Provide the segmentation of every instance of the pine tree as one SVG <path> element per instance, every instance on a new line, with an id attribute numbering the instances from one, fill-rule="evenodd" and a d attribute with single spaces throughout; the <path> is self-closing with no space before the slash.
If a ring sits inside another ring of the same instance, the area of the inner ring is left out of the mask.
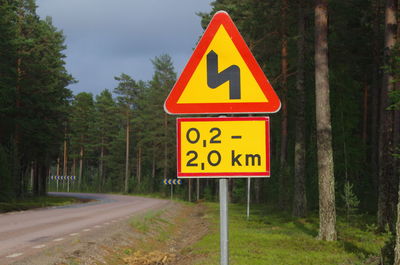
<path id="1" fill-rule="evenodd" d="M 157 128 L 156 141 L 155 145 L 161 147 L 162 145 L 162 150 L 159 151 L 164 155 L 161 159 L 163 162 L 163 178 L 168 178 L 172 163 L 170 158 L 176 155 L 172 155 L 175 149 L 173 147 L 175 143 L 175 120 L 164 112 L 163 108 L 163 104 L 170 90 L 173 86 L 176 80 L 176 74 L 174 70 L 171 57 L 165 54 L 155 58 L 152 62 L 155 70 L 152 81 L 150 82 L 151 90 L 152 90 L 150 99 L 153 101 L 154 113 L 154 121 Z"/>
<path id="2" fill-rule="evenodd" d="M 112 94 L 105 88 L 96 98 L 95 107 L 96 115 L 95 119 L 96 137 L 95 141 L 99 154 L 99 190 L 103 191 L 106 180 L 107 175 L 109 166 L 108 167 L 106 157 L 110 152 L 110 145 L 113 139 L 118 131 L 118 121 L 121 119 L 116 119 L 117 115 L 118 115 L 116 105 L 112 97 Z"/>
<path id="3" fill-rule="evenodd" d="M 78 183 L 80 189 L 83 184 L 87 184 L 88 179 L 84 179 L 84 164 L 85 156 L 89 151 L 92 140 L 91 138 L 93 134 L 91 133 L 94 127 L 94 108 L 93 95 L 90 93 L 82 92 L 75 96 L 75 97 L 71 107 L 71 115 L 69 124 L 71 128 L 72 133 L 72 147 L 75 152 L 75 157 L 79 157 L 79 164 Z"/>
<path id="4" fill-rule="evenodd" d="M 318 162 L 319 188 L 319 206 L 320 220 L 319 239 L 323 240 L 332 241 L 337 239 L 336 226 L 335 191 L 334 188 L 334 181 L 333 158 L 331 126 L 329 93 L 328 62 L 328 42 L 327 38 L 328 28 L 328 5 L 327 0 L 317 0 L 315 7 L 315 75 L 316 97 L 317 138 Z"/>
<path id="5" fill-rule="evenodd" d="M 130 145 L 131 137 L 131 126 L 132 112 L 135 107 L 137 96 L 138 91 L 138 87 L 136 82 L 133 78 L 128 75 L 123 73 L 118 77 L 114 78 L 119 82 L 117 87 L 114 89 L 114 93 L 118 94 L 117 100 L 120 106 L 121 112 L 124 113 L 125 119 L 126 128 L 125 141 L 126 145 L 125 152 L 125 169 L 124 188 L 124 192 L 127 193 L 129 189 L 130 167 L 130 155 L 131 143 Z"/>

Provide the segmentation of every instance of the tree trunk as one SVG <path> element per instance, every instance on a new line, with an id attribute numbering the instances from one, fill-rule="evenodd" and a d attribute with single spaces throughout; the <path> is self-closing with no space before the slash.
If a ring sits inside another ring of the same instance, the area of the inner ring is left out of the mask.
<path id="1" fill-rule="evenodd" d="M 279 207 L 282 209 L 287 209 L 289 204 L 288 197 L 288 171 L 288 165 L 286 164 L 287 156 L 288 128 L 287 90 L 288 90 L 287 84 L 288 74 L 288 52 L 287 29 L 287 22 L 288 0 L 281 0 L 281 73 L 282 77 L 281 82 L 281 99 L 282 105 L 281 112 L 281 133 L 280 156 L 280 162 L 279 201 Z"/>
<path id="2" fill-rule="evenodd" d="M 316 97 L 316 112 L 317 146 L 318 169 L 319 185 L 319 216 L 320 220 L 319 239 L 329 241 L 337 240 L 336 223 L 335 194 L 335 184 L 333 166 L 332 136 L 331 127 L 329 92 L 328 57 L 328 42 L 327 38 L 328 28 L 328 0 L 317 0 L 315 7 L 315 75 Z"/>
<path id="3" fill-rule="evenodd" d="M 362 132 L 363 144 L 366 145 L 367 143 L 368 133 L 368 103 L 369 105 L 368 98 L 368 85 L 365 85 L 364 87 L 363 100 L 363 125 Z"/>
<path id="4" fill-rule="evenodd" d="M 102 191 L 104 186 L 104 136 L 102 136 L 101 141 L 100 159 L 99 168 L 99 180 L 100 188 L 99 186 L 100 191 Z"/>
<path id="5" fill-rule="evenodd" d="M 32 194 L 34 190 L 34 188 L 33 190 L 34 184 L 34 164 L 33 160 L 30 164 L 30 181 L 32 189 Z"/>
<path id="6" fill-rule="evenodd" d="M 72 175 L 75 176 L 76 176 L 76 159 L 74 156 L 73 160 L 72 171 Z"/>
<path id="7" fill-rule="evenodd" d="M 306 184 L 305 177 L 305 165 L 306 161 L 305 144 L 305 94 L 304 85 L 305 71 L 304 67 L 305 53 L 305 25 L 304 4 L 303 0 L 299 0 L 298 29 L 299 36 L 297 41 L 298 53 L 297 64 L 296 89 L 297 91 L 296 104 L 295 137 L 295 154 L 294 177 L 294 191 L 292 215 L 296 217 L 305 217 L 307 212 Z"/>
<path id="8" fill-rule="evenodd" d="M 140 145 L 138 146 L 137 163 L 137 171 L 136 173 L 137 177 L 137 181 L 140 186 L 141 180 L 141 159 L 142 153 L 141 155 L 142 149 Z"/>
<path id="9" fill-rule="evenodd" d="M 31 165 L 32 167 L 32 173 L 33 177 L 32 186 L 32 192 L 34 196 L 38 196 L 39 194 L 39 185 L 38 172 L 38 168 L 37 161 L 33 161 Z"/>
<path id="10" fill-rule="evenodd" d="M 379 158 L 378 149 L 379 151 L 378 144 L 379 135 L 378 137 L 379 125 L 379 110 L 381 84 L 380 80 L 381 54 L 382 49 L 380 40 L 381 32 L 381 0 L 372 0 L 373 26 L 373 39 L 372 37 L 373 45 L 373 65 L 371 94 L 370 115 L 371 116 L 370 123 L 370 155 L 367 160 L 371 166 L 371 172 L 373 184 L 373 187 L 375 187 L 374 194 L 376 199 L 378 193 L 377 189 L 378 187 L 379 173 L 378 156 Z"/>
<path id="11" fill-rule="evenodd" d="M 394 231 L 394 216 L 397 198 L 396 185 L 397 180 L 394 173 L 393 142 L 394 111 L 388 110 L 387 109 L 389 105 L 388 94 L 394 89 L 393 76 L 389 71 L 385 71 L 383 75 L 382 86 L 380 98 L 380 115 L 379 138 L 379 177 L 378 200 L 378 226 L 382 231 L 388 224 Z M 384 54 L 384 59 L 385 65 L 389 65 L 391 60 L 391 51 L 396 42 L 396 29 L 397 25 L 396 12 L 396 0 L 387 0 L 385 10 L 385 31 Z"/>
<path id="12" fill-rule="evenodd" d="M 67 149 L 67 129 L 65 125 L 64 141 L 63 160 L 63 175 L 66 176 L 68 175 L 68 166 Z"/>
<path id="13" fill-rule="evenodd" d="M 396 236 L 394 254 L 394 265 L 400 265 L 400 186 L 399 188 L 398 199 L 397 209 L 397 213 L 396 232 Z"/>
<path id="14" fill-rule="evenodd" d="M 40 162 L 37 168 L 38 168 L 38 177 L 37 175 L 38 181 L 38 195 L 40 196 L 44 196 L 46 193 L 46 167 L 43 162 Z"/>
<path id="15" fill-rule="evenodd" d="M 261 192 L 263 181 L 263 179 L 261 178 L 255 178 L 254 185 L 253 183 L 254 187 L 254 202 L 256 203 L 260 203 L 261 201 Z"/>
<path id="16" fill-rule="evenodd" d="M 233 192 L 235 184 L 235 182 L 233 178 L 229 178 L 231 179 L 228 179 L 228 198 L 230 203 L 234 201 Z"/>
<path id="17" fill-rule="evenodd" d="M 152 166 L 152 177 L 153 181 L 154 181 L 156 173 L 156 157 L 154 149 L 153 151 Z"/>
<path id="18" fill-rule="evenodd" d="M 127 193 L 128 193 L 128 187 L 129 173 L 130 175 L 129 168 L 129 157 L 130 139 L 130 126 L 129 115 L 127 115 L 126 135 L 126 149 L 125 168 L 125 173 L 124 188 L 124 192 Z"/>
<path id="19" fill-rule="evenodd" d="M 81 145 L 80 150 L 80 164 L 79 173 L 79 177 L 78 184 L 80 190 L 81 186 L 81 185 L 83 181 L 83 163 L 84 149 L 83 145 Z"/>
<path id="20" fill-rule="evenodd" d="M 58 156 L 57 161 L 56 175 L 59 176 L 60 176 L 60 159 Z"/>
<path id="21" fill-rule="evenodd" d="M 163 172 L 164 178 L 168 178 L 167 173 L 168 175 L 168 143 L 167 138 L 168 134 L 167 129 L 168 131 L 168 123 L 167 114 L 164 114 L 164 170 Z"/>
<path id="22" fill-rule="evenodd" d="M 21 89 L 22 71 L 21 69 L 22 59 L 18 57 L 17 62 L 17 78 L 16 82 L 15 101 L 15 124 L 14 147 L 14 152 L 13 163 L 14 161 L 13 170 L 13 174 L 15 178 L 15 185 L 14 187 L 18 198 L 19 197 L 23 196 L 23 179 L 21 167 L 21 160 L 19 155 L 20 151 L 21 135 L 20 123 L 21 107 Z"/>

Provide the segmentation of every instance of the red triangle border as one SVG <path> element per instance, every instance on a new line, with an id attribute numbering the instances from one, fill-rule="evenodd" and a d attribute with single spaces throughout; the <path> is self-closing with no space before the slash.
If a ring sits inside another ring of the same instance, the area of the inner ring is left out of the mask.
<path id="1" fill-rule="evenodd" d="M 237 113 L 273 113 L 279 111 L 281 103 L 277 95 L 245 42 L 243 38 L 230 17 L 225 11 L 219 11 L 213 17 L 183 71 L 171 91 L 164 105 L 165 111 L 170 114 L 214 114 Z M 228 34 L 231 38 L 238 51 L 269 102 L 247 102 L 225 103 L 193 103 L 177 104 L 179 99 L 204 55 L 215 35 L 221 25 L 223 25 Z"/>

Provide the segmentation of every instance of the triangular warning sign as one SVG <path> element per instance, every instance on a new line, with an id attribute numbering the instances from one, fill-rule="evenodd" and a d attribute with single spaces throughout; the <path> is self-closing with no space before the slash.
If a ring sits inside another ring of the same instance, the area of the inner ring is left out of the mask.
<path id="1" fill-rule="evenodd" d="M 277 112 L 280 108 L 281 104 L 279 99 L 233 22 L 227 13 L 219 10 L 213 17 L 187 64 L 165 102 L 165 111 L 171 114 L 248 113 L 270 113 Z"/>

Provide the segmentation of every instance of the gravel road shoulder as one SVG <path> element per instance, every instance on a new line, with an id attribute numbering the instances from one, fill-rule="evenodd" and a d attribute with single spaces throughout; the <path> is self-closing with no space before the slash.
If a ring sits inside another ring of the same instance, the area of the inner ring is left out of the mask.
<path id="1" fill-rule="evenodd" d="M 201 204 L 189 205 L 174 202 L 159 210 L 153 210 L 156 214 L 153 218 L 149 217 L 149 213 L 145 213 L 106 224 L 88 231 L 83 231 L 77 235 L 67 238 L 62 242 L 56 243 L 38 254 L 12 264 L 25 265 L 32 265 L 36 264 L 47 265 L 104 264 L 110 265 L 115 264 L 136 264 L 140 265 L 161 264 L 192 264 L 195 259 L 199 258 L 191 250 L 190 246 L 209 232 L 209 224 L 204 216 L 206 208 Z M 133 226 L 130 223 L 144 224 L 145 229 Z"/>

